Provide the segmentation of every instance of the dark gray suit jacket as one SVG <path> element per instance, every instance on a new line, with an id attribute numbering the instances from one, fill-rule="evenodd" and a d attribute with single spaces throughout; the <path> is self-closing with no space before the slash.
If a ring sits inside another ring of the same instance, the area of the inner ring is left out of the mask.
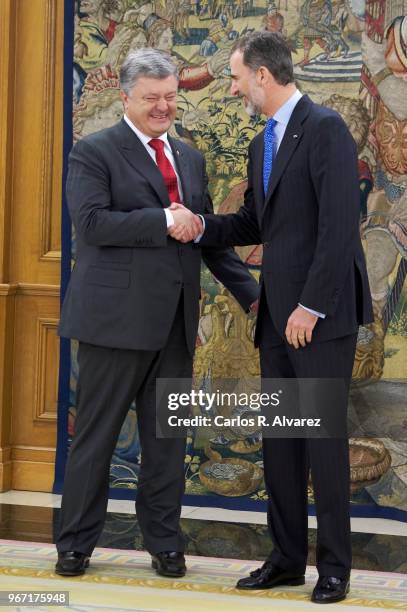
<path id="1" fill-rule="evenodd" d="M 96 345 L 125 349 L 158 350 L 165 346 L 183 288 L 186 336 L 189 349 L 193 353 L 199 317 L 200 278 L 201 257 L 211 271 L 233 294 L 245 310 L 258 296 L 258 286 L 245 265 L 231 248 L 205 247 L 191 243 L 184 245 L 167 236 L 166 218 L 162 208 L 170 205 L 163 177 L 143 145 L 123 120 L 114 126 L 84 138 L 75 145 L 70 155 L 67 188 L 68 206 L 76 233 L 76 261 L 63 304 L 59 331 L 60 335 Z M 185 143 L 169 138 L 182 184 L 184 204 L 196 213 L 213 212 L 213 206 L 208 193 L 204 157 Z"/>
<path id="2" fill-rule="evenodd" d="M 264 147 L 263 132 L 256 136 L 249 146 L 248 183 L 244 206 L 235 214 L 205 216 L 206 230 L 200 244 L 237 245 L 263 244 L 262 285 L 271 317 L 278 332 L 283 337 L 289 316 L 299 303 L 326 315 L 326 319 L 319 319 L 313 333 L 313 342 L 336 338 L 356 332 L 359 324 L 373 321 L 371 299 L 364 255 L 359 232 L 359 195 L 356 146 L 345 123 L 335 111 L 315 104 L 307 96 L 303 96 L 294 109 L 274 162 L 267 193 L 264 197 L 262 172 Z"/>

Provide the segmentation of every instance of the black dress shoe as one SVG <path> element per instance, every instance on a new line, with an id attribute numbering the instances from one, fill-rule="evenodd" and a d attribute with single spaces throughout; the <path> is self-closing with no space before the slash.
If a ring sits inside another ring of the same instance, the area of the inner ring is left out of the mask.
<path id="1" fill-rule="evenodd" d="M 244 589 L 266 589 L 278 586 L 296 586 L 303 585 L 305 582 L 304 574 L 285 570 L 274 565 L 270 561 L 266 561 L 262 567 L 250 573 L 249 577 L 240 579 L 237 583 L 237 588 Z"/>
<path id="2" fill-rule="evenodd" d="M 81 552 L 71 551 L 58 552 L 58 560 L 56 564 L 55 569 L 56 573 L 63 576 L 76 576 L 81 575 L 85 573 L 85 569 L 89 566 L 89 557 Z"/>
<path id="3" fill-rule="evenodd" d="M 318 580 L 312 594 L 311 601 L 315 603 L 333 603 L 341 601 L 345 599 L 350 587 L 348 578 L 343 578 L 322 576 Z"/>
<path id="4" fill-rule="evenodd" d="M 157 574 L 170 577 L 181 577 L 185 575 L 186 571 L 186 567 L 184 555 L 182 552 L 168 551 L 160 552 L 152 556 L 152 568 L 156 570 Z"/>

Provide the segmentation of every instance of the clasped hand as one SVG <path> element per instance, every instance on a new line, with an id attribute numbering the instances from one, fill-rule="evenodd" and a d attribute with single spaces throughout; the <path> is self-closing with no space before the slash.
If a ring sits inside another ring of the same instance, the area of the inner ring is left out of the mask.
<path id="1" fill-rule="evenodd" d="M 172 203 L 170 209 L 174 219 L 174 224 L 168 228 L 168 234 L 173 238 L 181 242 L 186 243 L 195 240 L 199 235 L 203 233 L 203 226 L 201 218 L 193 213 L 180 203 Z"/>

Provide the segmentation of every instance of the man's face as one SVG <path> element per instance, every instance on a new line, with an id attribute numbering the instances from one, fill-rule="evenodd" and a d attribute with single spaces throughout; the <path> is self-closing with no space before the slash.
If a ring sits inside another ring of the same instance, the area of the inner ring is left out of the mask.
<path id="1" fill-rule="evenodd" d="M 126 113 L 128 117 L 136 127 L 146 135 L 154 138 L 160 136 L 168 130 L 175 119 L 177 107 L 177 97 L 178 81 L 174 76 L 170 76 L 163 79 L 159 79 L 144 77 L 139 77 L 129 96 L 122 91 L 121 94 L 124 104 Z"/>
<path id="2" fill-rule="evenodd" d="M 243 60 L 243 54 L 239 51 L 235 51 L 231 56 L 230 60 L 231 74 L 232 81 L 230 90 L 232 95 L 242 97 L 242 101 L 246 111 L 250 115 L 261 114 L 264 102 L 264 93 L 261 87 L 257 84 L 256 75 L 250 68 L 244 65 Z"/>

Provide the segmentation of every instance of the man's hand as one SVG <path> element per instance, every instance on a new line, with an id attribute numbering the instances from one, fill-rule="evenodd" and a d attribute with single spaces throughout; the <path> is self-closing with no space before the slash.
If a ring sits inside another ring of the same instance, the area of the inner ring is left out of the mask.
<path id="1" fill-rule="evenodd" d="M 170 209 L 174 219 L 175 225 L 169 228 L 168 232 L 171 237 L 185 243 L 197 239 L 195 238 L 203 232 L 202 222 L 199 216 L 194 214 L 180 203 L 172 203 Z"/>
<path id="2" fill-rule="evenodd" d="M 285 333 L 288 343 L 292 345 L 297 349 L 301 346 L 305 347 L 307 343 L 311 342 L 313 330 L 318 319 L 318 316 L 309 312 L 300 306 L 298 306 L 289 317 L 286 328 Z"/>

